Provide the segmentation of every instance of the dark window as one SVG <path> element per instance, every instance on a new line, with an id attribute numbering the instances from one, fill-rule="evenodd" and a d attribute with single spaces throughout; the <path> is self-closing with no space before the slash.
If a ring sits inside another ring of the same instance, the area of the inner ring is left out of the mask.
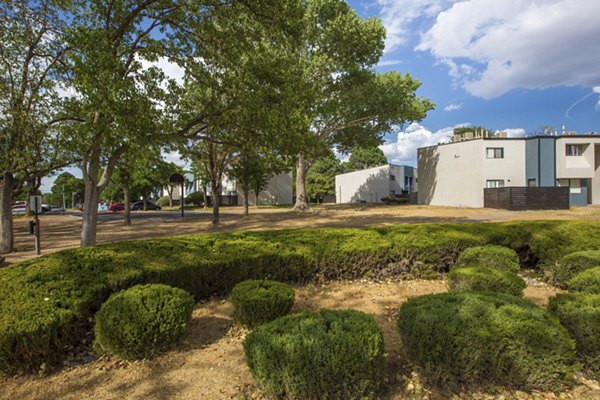
<path id="1" fill-rule="evenodd" d="M 486 148 L 486 157 L 490 159 L 495 159 L 504 158 L 504 153 L 503 148 Z"/>
<path id="2" fill-rule="evenodd" d="M 585 145 L 577 144 L 566 144 L 566 156 L 582 156 L 585 150 Z"/>
<path id="3" fill-rule="evenodd" d="M 395 181 L 395 175 L 390 175 L 390 179 L 391 181 Z"/>

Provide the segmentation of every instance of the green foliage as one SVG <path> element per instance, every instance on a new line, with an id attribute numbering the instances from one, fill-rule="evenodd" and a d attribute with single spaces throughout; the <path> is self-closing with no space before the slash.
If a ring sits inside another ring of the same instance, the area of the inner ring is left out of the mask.
<path id="1" fill-rule="evenodd" d="M 409 299 L 400 309 L 398 316 L 398 326 L 401 336 L 402 348 L 408 359 L 418 367 L 430 382 L 457 390 L 466 387 L 484 387 L 497 385 L 528 390 L 561 390 L 573 383 L 578 366 L 575 355 L 575 343 L 555 318 L 531 302 L 510 295 L 491 293 L 460 292 L 430 295 Z"/>
<path id="2" fill-rule="evenodd" d="M 568 282 L 568 287 L 569 291 L 574 292 L 580 292 L 592 294 L 600 294 L 600 266 L 583 271 L 577 274 Z"/>
<path id="3" fill-rule="evenodd" d="M 66 205 L 74 208 L 74 204 L 71 204 L 74 199 L 75 204 L 82 202 L 84 193 L 84 179 L 78 178 L 67 172 L 63 172 L 56 178 L 51 189 L 51 193 L 44 195 L 45 202 L 55 205 L 63 205 L 63 189 L 65 198 Z"/>
<path id="4" fill-rule="evenodd" d="M 309 196 L 320 199 L 327 195 L 336 195 L 335 184 L 335 175 L 342 173 L 342 169 L 340 161 L 335 156 L 332 152 L 328 152 L 327 155 L 317 160 L 307 172 L 306 181 L 306 189 Z"/>
<path id="5" fill-rule="evenodd" d="M 382 196 L 381 201 L 387 204 L 408 204 L 408 198 L 401 197 L 403 198 L 397 197 L 383 197 Z"/>
<path id="6" fill-rule="evenodd" d="M 126 359 L 131 360 L 151 357 L 167 350 L 182 340 L 186 335 L 194 304 L 193 296 L 183 290 L 159 284 L 138 285 L 112 295 L 102 306 L 95 317 L 95 338 L 94 347 L 100 352 L 109 352 Z"/>
<path id="7" fill-rule="evenodd" d="M 161 207 L 169 206 L 170 203 L 169 198 L 168 196 L 162 196 L 157 200 L 156 204 Z"/>
<path id="8" fill-rule="evenodd" d="M 450 291 L 485 291 L 510 294 L 516 296 L 523 297 L 523 291 L 527 286 L 524 280 L 513 272 L 500 269 L 496 269 L 483 267 L 459 267 L 453 269 L 447 274 L 448 286 Z"/>
<path id="9" fill-rule="evenodd" d="M 251 328 L 263 323 L 268 322 L 285 315 L 289 313 L 294 303 L 295 297 L 294 289 L 288 285 L 280 282 L 261 280 L 249 280 L 238 284 L 234 287 L 231 293 L 230 300 L 234 307 L 233 314 L 233 319 L 237 322 Z"/>
<path id="10" fill-rule="evenodd" d="M 514 250 L 506 247 L 494 245 L 487 245 L 468 248 L 459 255 L 456 266 L 480 266 L 495 269 L 499 269 L 514 272 L 518 272 L 520 268 L 518 256 Z"/>
<path id="11" fill-rule="evenodd" d="M 439 272 L 447 272 L 465 248 L 493 243 L 510 247 L 536 261 L 532 266 L 545 270 L 563 256 L 576 251 L 600 247 L 600 225 L 592 221 L 533 221 L 490 224 L 408 224 L 365 229 L 335 229 L 331 228 L 225 233 L 139 240 L 62 251 L 0 269 L 0 371 L 12 372 L 37 370 L 42 363 L 53 364 L 65 357 L 65 348 L 79 344 L 90 327 L 88 321 L 111 294 L 137 284 L 162 283 L 188 290 L 198 300 L 215 295 L 227 295 L 238 282 L 250 279 L 265 279 L 293 282 L 371 277 L 379 279 L 390 277 L 416 278 L 439 277 Z"/>
<path id="12" fill-rule="evenodd" d="M 382 150 L 378 147 L 372 146 L 374 147 L 357 147 L 353 149 L 348 162 L 343 164 L 343 168 L 345 173 L 389 164 Z"/>
<path id="13" fill-rule="evenodd" d="M 577 352 L 588 372 L 596 379 L 600 379 L 600 294 L 593 294 L 577 293 L 575 294 L 559 294 L 555 297 L 550 299 L 548 308 L 551 313 L 557 316 L 561 323 L 565 326 L 569 333 L 576 341 Z"/>
<path id="14" fill-rule="evenodd" d="M 187 195 L 185 198 L 185 204 L 192 204 L 196 206 L 201 206 L 204 202 L 204 196 L 203 192 L 199 191 L 197 191 Z"/>
<path id="15" fill-rule="evenodd" d="M 385 376 L 385 362 L 383 333 L 372 316 L 353 310 L 338 311 L 322 310 L 318 313 L 305 313 L 288 316 L 260 326 L 248 334 L 243 344 L 248 365 L 254 377 L 265 392 L 276 398 L 301 399 L 365 399 L 376 398 Z"/>
<path id="16" fill-rule="evenodd" d="M 562 288 L 566 288 L 568 281 L 581 272 L 595 267 L 600 266 L 600 250 L 586 250 L 584 251 L 580 251 L 569 254 L 560 259 L 560 260 L 553 269 L 553 283 Z"/>
<path id="17" fill-rule="evenodd" d="M 493 137 L 494 133 L 488 129 L 484 127 L 480 126 L 476 126 L 472 127 L 462 127 L 454 128 L 453 134 L 455 135 L 459 135 L 463 136 L 468 132 L 470 132 L 475 133 L 475 132 L 479 133 L 481 132 L 484 136 L 485 137 Z"/>

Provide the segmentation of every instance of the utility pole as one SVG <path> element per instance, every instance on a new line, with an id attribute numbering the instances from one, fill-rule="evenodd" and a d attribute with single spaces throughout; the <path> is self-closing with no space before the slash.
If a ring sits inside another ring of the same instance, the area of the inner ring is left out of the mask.
<path id="1" fill-rule="evenodd" d="M 62 207 L 64 211 L 66 209 L 65 194 L 64 183 L 62 186 Z"/>

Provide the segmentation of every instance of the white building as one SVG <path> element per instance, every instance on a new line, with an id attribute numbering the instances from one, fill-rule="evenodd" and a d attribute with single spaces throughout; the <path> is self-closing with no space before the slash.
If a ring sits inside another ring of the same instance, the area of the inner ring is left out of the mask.
<path id="1" fill-rule="evenodd" d="M 404 194 L 405 195 L 415 191 L 416 187 L 416 169 L 409 166 L 398 166 L 390 164 L 358 171 L 337 175 L 335 176 L 336 199 L 336 204 L 353 203 L 380 203 L 382 198 Z"/>
<path id="2" fill-rule="evenodd" d="M 511 187 L 553 187 L 568 186 L 570 205 L 600 204 L 600 135 L 567 135 L 565 136 L 542 136 L 522 138 L 486 138 L 482 137 L 418 149 L 419 188 L 418 195 L 419 204 L 466 207 L 484 207 L 484 188 Z"/>

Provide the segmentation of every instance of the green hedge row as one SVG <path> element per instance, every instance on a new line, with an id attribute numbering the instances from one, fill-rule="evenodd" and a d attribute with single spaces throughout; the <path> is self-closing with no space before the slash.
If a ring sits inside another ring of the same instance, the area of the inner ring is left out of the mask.
<path id="1" fill-rule="evenodd" d="M 1 269 L 0 274 L 0 372 L 35 371 L 41 364 L 59 361 L 65 354 L 65 348 L 78 343 L 91 328 L 91 318 L 110 294 L 137 284 L 162 283 L 187 290 L 198 300 L 214 295 L 228 294 L 235 284 L 248 279 L 267 279 L 296 282 L 371 276 L 375 278 L 390 276 L 424 277 L 436 275 L 438 271 L 448 271 L 455 262 L 458 254 L 467 247 L 488 244 L 504 245 L 518 251 L 525 264 L 553 265 L 560 257 L 579 250 L 600 248 L 600 224 L 588 222 L 549 222 L 492 224 L 423 224 L 364 229 L 313 229 L 228 233 L 176 237 L 134 241 L 63 251 Z"/>
<path id="2" fill-rule="evenodd" d="M 469 291 L 506 293 L 514 296 L 523 297 L 523 292 L 527 285 L 523 279 L 513 272 L 505 270 L 474 266 L 472 267 L 460 267 L 452 269 L 447 275 L 447 278 L 449 291 Z"/>

